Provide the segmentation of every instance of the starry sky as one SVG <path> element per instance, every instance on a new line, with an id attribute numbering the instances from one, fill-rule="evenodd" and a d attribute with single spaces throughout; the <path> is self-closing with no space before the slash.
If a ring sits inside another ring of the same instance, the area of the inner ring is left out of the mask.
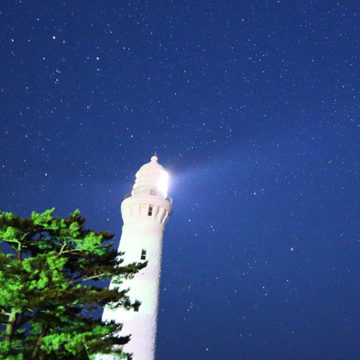
<path id="1" fill-rule="evenodd" d="M 75 1 L 3 0 L 0 4 L 0 208 L 23 216 L 54 207 L 58 216 L 65 216 L 78 207 L 92 228 L 113 231 L 119 241 L 122 225 L 120 205 L 124 195 L 130 190 L 137 170 L 155 151 L 171 176 L 170 192 L 174 202 L 174 210 L 165 233 L 156 360 L 262 360 L 330 360 L 357 359 L 360 351 L 360 218 L 359 186 L 360 132 L 359 87 L 360 9 L 357 1 L 243 0 Z"/>

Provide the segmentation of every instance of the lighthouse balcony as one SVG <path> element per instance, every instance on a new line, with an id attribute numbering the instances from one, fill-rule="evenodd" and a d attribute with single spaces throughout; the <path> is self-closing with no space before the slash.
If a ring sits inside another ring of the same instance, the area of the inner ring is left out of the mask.
<path id="1" fill-rule="evenodd" d="M 121 211 L 123 216 L 124 223 L 144 222 L 145 223 L 157 223 L 160 225 L 164 226 L 168 219 L 172 211 L 171 197 L 166 198 L 154 195 L 150 195 L 149 193 L 143 193 L 126 197 L 122 203 L 121 207 Z"/>
<path id="2" fill-rule="evenodd" d="M 148 190 L 141 192 L 141 196 L 142 195 L 151 195 L 149 196 L 159 197 L 170 202 L 170 204 L 174 203 L 172 198 L 168 193 L 165 198 L 162 193 L 156 190 L 154 190 L 150 189 L 152 190 Z M 125 194 L 124 199 L 124 200 L 128 198 L 133 196 L 133 192 L 131 191 Z M 138 194 L 136 195 L 140 195 L 140 194 Z"/>

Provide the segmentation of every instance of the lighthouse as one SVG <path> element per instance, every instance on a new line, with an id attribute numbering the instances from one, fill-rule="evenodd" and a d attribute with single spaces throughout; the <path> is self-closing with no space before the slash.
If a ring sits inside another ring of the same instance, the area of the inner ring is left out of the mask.
<path id="1" fill-rule="evenodd" d="M 157 325 L 162 249 L 162 245 L 165 226 L 172 212 L 172 203 L 168 193 L 169 175 L 159 163 L 157 156 L 152 156 L 151 161 L 143 165 L 136 174 L 135 182 L 130 195 L 126 196 L 121 205 L 121 210 L 123 221 L 123 227 L 118 252 L 124 253 L 122 266 L 136 262 L 147 261 L 147 266 L 141 270 L 131 280 L 124 280 L 120 286 L 120 290 L 129 288 L 128 296 L 133 303 L 137 300 L 141 303 L 139 307 L 129 310 L 121 308 L 114 310 L 105 307 L 102 319 L 106 321 L 113 321 L 124 324 L 120 334 L 121 336 L 131 335 L 130 341 L 123 346 L 123 351 L 133 355 L 127 360 L 154 360 Z M 97 355 L 97 359 L 116 360 L 116 357 L 109 355 Z M 113 288 L 117 285 L 109 285 Z"/>

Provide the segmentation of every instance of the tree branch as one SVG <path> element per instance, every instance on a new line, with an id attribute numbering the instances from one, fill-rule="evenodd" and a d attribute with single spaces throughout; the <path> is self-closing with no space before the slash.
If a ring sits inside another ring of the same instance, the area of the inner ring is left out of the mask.
<path id="1" fill-rule="evenodd" d="M 64 248 L 65 248 L 67 244 L 66 241 L 65 241 L 60 250 L 57 256 L 59 256 L 64 252 Z"/>
<path id="2" fill-rule="evenodd" d="M 73 254 L 81 256 L 85 256 L 86 255 L 83 251 L 82 253 L 81 250 L 77 249 L 69 249 L 71 250 L 66 250 L 61 253 L 63 254 L 67 253 L 69 254 Z M 76 254 L 77 253 L 79 254 Z"/>
<path id="3" fill-rule="evenodd" d="M 101 273 L 103 274 L 94 275 L 80 280 L 79 282 L 75 283 L 75 285 L 76 285 L 82 282 L 93 279 L 93 278 L 97 278 L 99 277 L 108 275 L 108 273 Z"/>
<path id="4" fill-rule="evenodd" d="M 1 313 L 7 316 L 10 316 L 12 314 L 8 312 L 7 312 L 3 309 L 1 309 Z"/>
<path id="5" fill-rule="evenodd" d="M 31 359 L 36 359 L 40 346 L 40 343 L 42 339 L 45 335 L 46 331 L 45 327 L 41 332 L 38 337 L 34 348 L 31 357 Z"/>

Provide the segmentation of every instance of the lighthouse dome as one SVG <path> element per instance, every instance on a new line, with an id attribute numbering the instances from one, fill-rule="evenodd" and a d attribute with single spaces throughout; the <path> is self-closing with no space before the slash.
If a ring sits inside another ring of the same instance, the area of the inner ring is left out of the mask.
<path id="1" fill-rule="evenodd" d="M 151 161 L 145 164 L 140 168 L 136 174 L 136 179 L 132 191 L 132 196 L 140 194 L 143 195 L 147 194 L 160 196 L 166 199 L 168 188 L 169 176 L 163 166 L 158 163 L 158 157 L 155 155 L 151 157 Z"/>

